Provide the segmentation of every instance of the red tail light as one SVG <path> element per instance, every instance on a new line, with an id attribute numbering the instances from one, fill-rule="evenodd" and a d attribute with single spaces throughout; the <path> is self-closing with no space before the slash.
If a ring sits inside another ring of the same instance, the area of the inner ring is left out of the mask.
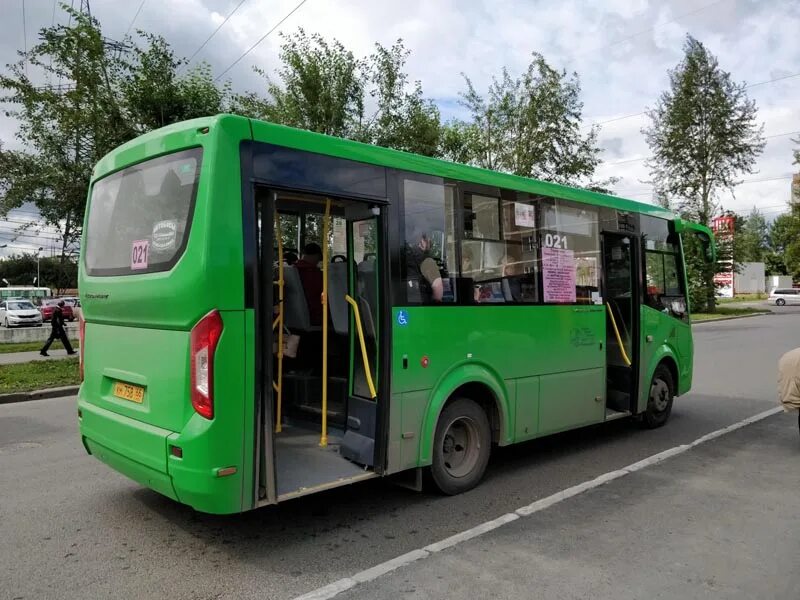
<path id="1" fill-rule="evenodd" d="M 214 310 L 201 319 L 194 327 L 191 332 L 191 353 L 190 361 L 191 383 L 191 399 L 194 410 L 202 416 L 208 419 L 212 419 L 214 415 L 214 357 L 217 345 L 223 329 L 222 319 L 218 311 Z"/>
<path id="2" fill-rule="evenodd" d="M 79 317 L 79 367 L 80 381 L 84 381 L 84 359 L 85 337 L 85 321 L 81 314 Z"/>

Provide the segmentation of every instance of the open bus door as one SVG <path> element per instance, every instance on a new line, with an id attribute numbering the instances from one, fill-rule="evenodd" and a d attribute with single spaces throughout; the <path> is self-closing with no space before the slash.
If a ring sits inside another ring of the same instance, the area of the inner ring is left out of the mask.
<path id="1" fill-rule="evenodd" d="M 260 316 L 257 321 L 260 369 L 259 377 L 261 426 L 259 441 L 259 504 L 273 503 L 372 477 L 379 473 L 382 449 L 377 442 L 380 434 L 379 369 L 382 289 L 381 208 L 363 202 L 282 190 L 260 190 L 258 203 Z M 302 250 L 308 242 L 318 242 L 322 253 L 318 266 L 309 264 Z M 289 241 L 298 247 L 301 260 L 290 265 L 285 250 Z M 319 277 L 322 293 L 310 298 L 307 277 Z M 291 234 L 281 230 L 281 225 L 297 218 Z M 321 310 L 314 310 L 313 302 L 321 302 Z"/>

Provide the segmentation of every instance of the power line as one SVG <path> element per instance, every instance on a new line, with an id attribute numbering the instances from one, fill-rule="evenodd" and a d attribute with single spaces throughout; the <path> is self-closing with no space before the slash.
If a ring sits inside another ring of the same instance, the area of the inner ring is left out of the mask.
<path id="1" fill-rule="evenodd" d="M 23 32 L 24 47 L 25 57 L 25 72 L 26 78 L 28 73 L 27 70 L 28 59 L 27 54 L 27 32 L 26 21 L 25 0 L 22 0 L 22 10 Z"/>
<path id="2" fill-rule="evenodd" d="M 636 113 L 601 121 L 593 122 L 588 125 L 592 127 L 596 125 L 601 126 L 605 124 L 645 115 L 648 111 L 643 111 Z M 795 73 L 789 75 L 783 76 L 760 82 L 744 86 L 742 89 L 749 89 L 754 87 L 768 84 L 792 78 L 800 77 L 800 73 Z"/>
<path id="3" fill-rule="evenodd" d="M 139 7 L 130 23 L 123 39 L 128 36 L 129 33 L 140 13 L 146 1 L 147 0 L 142 0 L 139 6 Z"/>
<path id="4" fill-rule="evenodd" d="M 230 65 L 217 76 L 214 80 L 216 82 L 226 73 L 237 64 L 254 49 L 284 22 L 305 4 L 309 0 L 302 0 L 274 26 L 255 43 Z"/>
<path id="5" fill-rule="evenodd" d="M 218 32 L 238 10 L 242 6 L 246 0 L 241 0 L 238 5 L 234 8 L 222 22 L 203 42 L 185 63 L 184 68 L 188 66 L 195 57 Z"/>
<path id="6" fill-rule="evenodd" d="M 742 185 L 755 183 L 759 183 L 783 180 L 792 179 L 794 175 L 785 175 L 785 176 L 751 179 L 746 179 L 739 182 L 735 185 Z M 614 193 L 624 196 L 642 196 L 656 193 L 655 187 L 648 190 L 644 190 L 635 193 L 627 192 L 624 190 L 615 190 Z"/>
<path id="7" fill-rule="evenodd" d="M 610 166 L 643 161 L 653 157 L 651 156 L 645 157 L 630 159 L 608 163 L 603 163 L 607 166 Z M 799 131 L 795 131 L 778 134 L 767 136 L 763 138 L 765 140 L 792 135 L 800 134 L 800 129 Z"/>
<path id="8" fill-rule="evenodd" d="M 674 23 L 685 17 L 691 16 L 719 4 L 726 0 L 717 0 L 697 9 L 681 14 L 666 22 L 658 24 L 646 29 L 633 34 L 629 36 L 600 47 L 587 51 L 586 54 L 594 54 L 600 51 L 623 43 L 635 37 L 655 30 L 666 25 Z"/>

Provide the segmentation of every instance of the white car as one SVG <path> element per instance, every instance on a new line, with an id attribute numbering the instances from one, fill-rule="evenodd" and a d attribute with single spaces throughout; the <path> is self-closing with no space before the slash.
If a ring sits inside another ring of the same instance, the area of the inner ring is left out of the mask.
<path id="1" fill-rule="evenodd" d="M 769 298 L 769 302 L 779 306 L 783 306 L 787 304 L 800 304 L 800 288 L 779 288 L 771 291 Z"/>
<path id="2" fill-rule="evenodd" d="M 11 327 L 26 326 L 42 326 L 43 322 L 42 316 L 40 312 L 30 301 L 22 299 L 16 300 L 10 299 L 0 303 L 0 323 L 7 328 Z"/>

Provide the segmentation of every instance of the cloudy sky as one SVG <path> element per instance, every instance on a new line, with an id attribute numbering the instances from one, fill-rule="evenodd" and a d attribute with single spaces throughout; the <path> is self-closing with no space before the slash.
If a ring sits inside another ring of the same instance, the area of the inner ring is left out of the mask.
<path id="1" fill-rule="evenodd" d="M 258 88 L 260 81 L 251 71 L 254 64 L 271 72 L 277 63 L 281 32 L 291 32 L 298 27 L 340 40 L 358 55 L 367 55 L 376 41 L 386 45 L 401 37 L 412 53 L 407 66 L 412 79 L 419 79 L 427 96 L 433 98 L 446 118 L 460 115 L 459 92 L 464 89 L 462 71 L 482 90 L 504 65 L 517 74 L 527 66 L 532 51 L 540 51 L 552 65 L 578 72 L 582 83 L 585 121 L 602 124 L 600 141 L 605 153 L 598 177 L 620 176 L 617 193 L 642 201 L 653 200 L 644 161 L 649 151 L 639 130 L 647 123 L 644 112 L 667 86 L 667 71 L 679 62 L 686 33 L 704 42 L 736 80 L 749 84 L 748 95 L 757 102 L 768 143 L 754 174 L 744 176 L 734 195 L 722 197 L 723 207 L 744 212 L 757 205 L 770 220 L 786 209 L 792 171 L 792 139 L 800 136 L 800 1 L 787 0 L 406 0 L 401 2 L 374 0 L 306 0 L 282 25 L 224 75 L 237 91 Z M 209 62 L 218 75 L 298 5 L 298 0 L 91 0 L 91 9 L 109 38 L 121 39 L 131 27 L 164 35 L 179 55 L 191 56 L 233 10 L 233 15 L 195 58 Z M 23 0 L 0 0 L 4 17 L 0 22 L 0 65 L 16 60 L 15 51 L 36 40 L 38 29 L 64 17 L 51 0 L 24 0 L 25 24 L 23 28 Z M 14 122 L 0 116 L 0 140 L 13 147 Z M 0 245 L 5 239 L 9 224 L 0 223 Z M 22 213 L 13 220 L 31 218 L 30 213 Z"/>

